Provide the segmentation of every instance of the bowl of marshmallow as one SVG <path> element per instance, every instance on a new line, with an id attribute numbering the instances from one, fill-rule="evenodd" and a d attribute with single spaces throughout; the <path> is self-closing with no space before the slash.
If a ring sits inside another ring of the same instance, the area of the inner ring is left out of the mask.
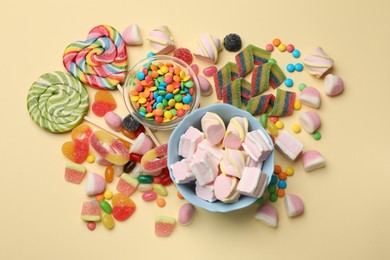
<path id="1" fill-rule="evenodd" d="M 212 212 L 228 212 L 244 208 L 249 206 L 262 196 L 271 179 L 274 168 L 274 148 L 272 140 L 259 121 L 247 112 L 227 104 L 215 104 L 195 110 L 184 118 L 171 134 L 168 144 L 168 165 L 171 177 L 183 197 L 194 205 Z"/>

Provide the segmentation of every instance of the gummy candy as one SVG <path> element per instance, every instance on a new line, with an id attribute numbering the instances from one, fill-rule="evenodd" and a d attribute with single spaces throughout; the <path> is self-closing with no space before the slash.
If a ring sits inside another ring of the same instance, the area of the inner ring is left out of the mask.
<path id="1" fill-rule="evenodd" d="M 113 111 L 116 107 L 117 106 L 116 102 L 114 98 L 110 92 L 106 90 L 98 90 L 95 95 L 94 98 L 94 102 L 92 105 L 92 109 L 93 113 L 97 116 L 102 117 L 108 112 Z"/>
<path id="2" fill-rule="evenodd" d="M 175 227 L 176 221 L 174 218 L 166 216 L 157 216 L 155 220 L 155 232 L 156 236 L 162 237 L 166 237 L 170 236 L 173 231 L 174 227 Z"/>
<path id="3" fill-rule="evenodd" d="M 101 210 L 98 202 L 96 201 L 85 201 L 82 206 L 81 219 L 85 221 L 100 221 L 101 219 Z"/>
<path id="4" fill-rule="evenodd" d="M 166 167 L 167 165 L 167 157 L 164 157 L 168 154 L 167 153 L 168 144 L 164 144 L 160 146 L 151 150 L 144 154 L 141 160 L 141 164 L 144 169 L 148 171 L 153 171 L 161 169 Z M 161 158 L 162 159 L 157 159 L 157 158 Z"/>
<path id="5" fill-rule="evenodd" d="M 85 161 L 89 154 L 89 138 L 92 133 L 92 129 L 88 125 L 84 124 L 80 124 L 80 125 L 76 127 L 72 130 L 71 135 L 72 141 L 66 142 L 63 144 L 61 149 L 63 154 L 70 160 L 76 163 L 82 164 Z"/>

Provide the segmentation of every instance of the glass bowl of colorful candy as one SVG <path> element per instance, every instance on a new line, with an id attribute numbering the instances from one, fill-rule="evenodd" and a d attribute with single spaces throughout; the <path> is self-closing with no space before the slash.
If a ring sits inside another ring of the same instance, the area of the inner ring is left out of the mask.
<path id="1" fill-rule="evenodd" d="M 126 106 L 135 119 L 145 126 L 155 130 L 169 130 L 175 128 L 180 122 L 184 118 L 199 106 L 200 98 L 200 93 L 199 82 L 196 75 L 187 63 L 174 57 L 162 55 L 155 55 L 157 56 L 148 57 L 137 63 L 129 72 L 126 78 L 125 85 L 124 98 Z"/>
<path id="2" fill-rule="evenodd" d="M 183 197 L 191 203 L 212 212 L 227 212 L 244 208 L 250 205 L 262 196 L 271 179 L 274 168 L 274 146 L 271 138 L 257 119 L 247 112 L 228 104 L 216 104 L 197 109 L 183 119 L 171 134 L 168 144 L 168 164 L 171 177 Z"/>

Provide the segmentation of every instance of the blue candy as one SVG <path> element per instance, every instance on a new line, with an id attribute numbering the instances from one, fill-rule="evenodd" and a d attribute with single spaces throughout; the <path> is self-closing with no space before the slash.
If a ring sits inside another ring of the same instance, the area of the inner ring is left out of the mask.
<path id="1" fill-rule="evenodd" d="M 299 50 L 296 49 L 292 52 L 292 56 L 295 58 L 299 58 L 301 54 Z"/>
<path id="2" fill-rule="evenodd" d="M 303 66 L 302 63 L 296 63 L 295 66 L 295 70 L 299 72 L 301 72 L 303 70 Z"/>
<path id="3" fill-rule="evenodd" d="M 143 72 L 142 71 L 138 71 L 136 74 L 137 79 L 140 80 L 144 80 L 145 78 L 145 76 Z"/>
<path id="4" fill-rule="evenodd" d="M 174 97 L 174 95 L 170 93 L 169 93 L 165 95 L 165 99 L 168 100 L 175 98 Z"/>
<path id="5" fill-rule="evenodd" d="M 295 66 L 293 64 L 289 63 L 286 67 L 287 71 L 290 72 L 294 72 L 295 68 Z"/>
<path id="6" fill-rule="evenodd" d="M 184 97 L 183 97 L 182 101 L 184 104 L 188 104 L 191 103 L 192 99 L 192 96 L 188 94 Z"/>
<path id="7" fill-rule="evenodd" d="M 158 96 L 156 99 L 156 103 L 161 103 L 162 102 L 164 98 L 162 96 Z"/>
<path id="8" fill-rule="evenodd" d="M 287 87 L 292 87 L 294 83 L 292 79 L 291 78 L 287 78 L 284 82 L 284 83 L 286 86 Z"/>
<path id="9" fill-rule="evenodd" d="M 287 185 L 287 182 L 284 180 L 279 180 L 278 184 L 277 184 L 280 189 L 286 189 Z"/>

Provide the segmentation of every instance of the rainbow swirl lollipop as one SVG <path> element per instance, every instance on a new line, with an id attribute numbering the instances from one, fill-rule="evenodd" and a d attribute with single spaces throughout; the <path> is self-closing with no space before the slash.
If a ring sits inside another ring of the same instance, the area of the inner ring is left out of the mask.
<path id="1" fill-rule="evenodd" d="M 69 45 L 65 50 L 63 56 L 63 63 L 68 72 L 85 84 L 98 89 L 107 89 L 111 90 L 116 89 L 117 85 L 124 82 L 128 66 L 127 54 L 125 45 L 119 32 L 111 26 L 105 25 L 100 25 L 93 28 L 89 33 L 86 41 L 77 41 Z"/>

